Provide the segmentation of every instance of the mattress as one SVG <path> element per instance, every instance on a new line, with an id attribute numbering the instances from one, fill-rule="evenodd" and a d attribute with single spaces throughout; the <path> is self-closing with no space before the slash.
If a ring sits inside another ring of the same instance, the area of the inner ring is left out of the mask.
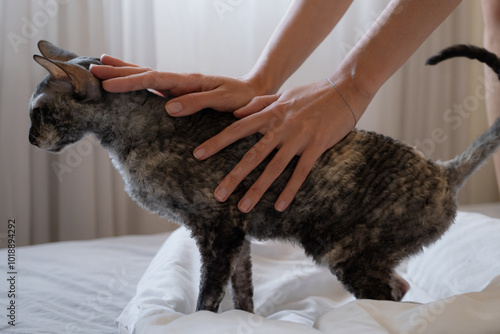
<path id="1" fill-rule="evenodd" d="M 410 282 L 411 288 L 402 302 L 355 300 L 325 268 L 315 266 L 302 250 L 289 244 L 272 241 L 252 241 L 255 298 L 255 314 L 233 309 L 230 293 L 226 293 L 218 313 L 195 312 L 199 280 L 199 253 L 188 232 L 182 227 L 171 233 L 146 236 L 129 236 L 82 241 L 62 242 L 17 248 L 16 252 L 15 297 L 10 298 L 6 292 L 13 286 L 6 279 L 2 280 L 1 301 L 5 315 L 0 325 L 1 333 L 119 333 L 123 334 L 144 333 L 338 333 L 472 333 L 500 333 L 500 220 L 476 213 L 460 212 L 453 227 L 436 243 L 400 266 L 397 271 Z M 15 304 L 15 327 L 8 323 L 9 305 L 13 300 Z M 1 270 L 8 276 L 9 269 L 5 259 L 0 265 Z M 7 249 L 2 249 L 0 258 L 7 259 Z"/>

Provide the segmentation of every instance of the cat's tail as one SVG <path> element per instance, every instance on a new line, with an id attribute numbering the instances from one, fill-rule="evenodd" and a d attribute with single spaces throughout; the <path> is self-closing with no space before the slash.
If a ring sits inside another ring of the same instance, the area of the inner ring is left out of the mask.
<path id="1" fill-rule="evenodd" d="M 439 53 L 427 59 L 426 65 L 434 65 L 444 60 L 456 57 L 466 57 L 471 59 L 475 59 L 488 65 L 498 76 L 500 81 L 500 60 L 497 55 L 494 54 L 483 48 L 471 45 L 459 44 L 447 48 L 443 50 Z"/>
<path id="2" fill-rule="evenodd" d="M 497 149 L 500 145 L 500 116 L 491 127 L 483 134 L 476 139 L 467 149 L 467 150 L 453 159 L 445 162 L 443 164 L 447 169 L 448 182 L 451 187 L 458 190 L 473 173 L 480 168 Z"/>
<path id="3" fill-rule="evenodd" d="M 485 133 L 480 136 L 468 147 L 466 151 L 453 159 L 443 163 L 447 171 L 449 186 L 458 190 L 472 174 L 484 164 L 500 145 L 500 118 L 498 118 L 490 128 Z M 426 64 L 433 65 L 450 58 L 457 57 L 465 57 L 478 60 L 484 63 L 493 69 L 500 79 L 500 59 L 494 54 L 483 48 L 469 45 L 456 45 L 445 49 L 438 54 L 428 59 Z"/>

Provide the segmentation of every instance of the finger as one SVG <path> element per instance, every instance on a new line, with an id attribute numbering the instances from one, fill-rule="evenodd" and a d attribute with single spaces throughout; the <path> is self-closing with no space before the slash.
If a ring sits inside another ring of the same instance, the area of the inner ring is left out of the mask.
<path id="1" fill-rule="evenodd" d="M 282 147 L 276 154 L 266 167 L 264 171 L 250 188 L 239 202 L 238 207 L 242 212 L 247 213 L 252 210 L 264 194 L 278 177 L 279 177 L 295 155 L 296 150 L 294 148 Z"/>
<path id="2" fill-rule="evenodd" d="M 218 134 L 204 142 L 194 150 L 194 156 L 200 160 L 204 160 L 210 157 L 229 145 L 243 138 L 256 133 L 264 124 L 265 120 L 251 116 L 237 121 L 231 124 Z M 262 138 L 261 141 L 265 138 L 269 141 L 271 134 L 267 137 Z"/>
<path id="3" fill-rule="evenodd" d="M 279 95 L 275 94 L 276 95 L 259 96 L 252 99 L 249 104 L 237 110 L 233 114 L 238 118 L 242 118 L 250 115 L 260 111 L 266 108 L 273 103 L 279 98 Z"/>
<path id="4" fill-rule="evenodd" d="M 234 93 L 224 88 L 218 87 L 216 83 L 209 87 L 209 83 L 200 87 L 194 86 L 183 86 L 184 93 L 182 95 L 170 100 L 166 105 L 167 112 L 173 116 L 184 116 L 193 114 L 203 109 L 210 108 L 219 111 L 230 111 L 235 110 L 230 107 Z M 179 86 L 174 88 L 168 92 L 174 95 L 179 90 Z M 188 92 L 194 89 L 201 89 L 201 91 Z"/>
<path id="5" fill-rule="evenodd" d="M 168 84 L 160 78 L 160 76 L 158 72 L 150 70 L 144 68 L 140 68 L 136 70 L 138 73 L 125 76 L 116 77 L 103 81 L 103 86 L 105 90 L 116 93 L 121 92 L 125 92 L 138 90 L 145 89 L 168 90 Z M 126 72 L 130 71 L 131 73 L 135 70 L 131 68 L 124 69 Z"/>
<path id="6" fill-rule="evenodd" d="M 265 141 L 261 139 L 258 143 L 253 146 L 244 156 L 240 162 L 233 169 L 221 182 L 214 192 L 215 198 L 219 201 L 225 201 L 232 193 L 245 177 L 263 161 L 273 150 L 275 146 L 268 144 L 269 140 Z"/>
<path id="7" fill-rule="evenodd" d="M 201 77 L 201 75 L 193 74 L 181 74 L 166 72 L 160 72 L 146 68 L 138 67 L 121 67 L 115 69 L 116 73 L 118 73 L 122 70 L 126 73 L 131 73 L 130 75 L 122 77 L 111 78 L 103 82 L 103 87 L 110 92 L 124 92 L 143 89 L 154 89 L 158 91 L 166 92 L 167 91 L 173 95 L 186 94 L 202 90 L 203 92 L 203 82 L 198 79 L 191 79 Z"/>
<path id="8" fill-rule="evenodd" d="M 147 68 L 137 67 L 115 67 L 107 65 L 91 65 L 90 70 L 94 75 L 101 79 L 106 80 L 119 77 L 123 77 L 145 72 L 151 70 Z"/>
<path id="9" fill-rule="evenodd" d="M 118 58 L 116 58 L 106 54 L 103 54 L 100 59 L 101 63 L 105 64 L 103 65 L 108 65 L 116 67 L 121 67 L 125 66 L 132 67 L 138 67 L 140 66 L 130 63 L 126 62 Z"/>
<path id="10" fill-rule="evenodd" d="M 221 93 L 213 90 L 209 91 L 190 93 L 171 100 L 166 104 L 166 109 L 169 114 L 173 116 L 184 116 L 193 114 L 203 109 L 207 108 L 220 109 L 217 108 L 221 101 Z"/>
<path id="11" fill-rule="evenodd" d="M 211 90 L 216 88 L 216 85 L 212 82 L 214 78 L 197 73 L 174 73 L 160 72 L 165 75 L 172 84 L 170 88 L 172 93 L 177 96 L 183 95 L 189 93 L 207 91 Z"/>
<path id="12" fill-rule="evenodd" d="M 304 182 L 312 169 L 316 161 L 322 154 L 318 149 L 313 147 L 314 148 L 307 149 L 303 152 L 294 170 L 290 179 L 287 183 L 285 187 L 278 198 L 275 203 L 275 209 L 280 212 L 282 212 L 290 205 L 301 186 Z"/>

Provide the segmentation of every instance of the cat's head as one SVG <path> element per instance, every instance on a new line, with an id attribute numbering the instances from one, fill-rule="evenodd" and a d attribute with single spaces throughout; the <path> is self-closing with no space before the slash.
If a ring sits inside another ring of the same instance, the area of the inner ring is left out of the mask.
<path id="1" fill-rule="evenodd" d="M 46 69 L 49 73 L 36 89 L 30 100 L 29 107 L 31 122 L 29 134 L 29 140 L 31 144 L 56 153 L 66 146 L 80 140 L 88 131 L 92 115 L 84 114 L 91 109 L 84 106 L 99 103 L 103 98 L 104 93 L 101 83 L 89 70 L 90 64 L 100 64 L 99 58 L 82 57 L 58 47 L 46 41 L 39 41 L 38 47 L 43 56 L 34 55 L 34 60 Z"/>

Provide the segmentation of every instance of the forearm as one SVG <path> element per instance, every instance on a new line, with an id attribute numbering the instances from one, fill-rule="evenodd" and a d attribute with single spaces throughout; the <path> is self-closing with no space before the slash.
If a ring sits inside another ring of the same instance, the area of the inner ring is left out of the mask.
<path id="1" fill-rule="evenodd" d="M 332 30 L 347 10 L 353 0 L 296 0 L 292 4 L 284 18 L 275 31 L 248 77 L 258 82 L 264 94 L 275 93 L 281 86 L 300 66 Z"/>
<path id="2" fill-rule="evenodd" d="M 500 41 L 498 37 L 500 34 L 500 2 L 497 0 L 482 0 L 484 24 L 484 47 L 495 54 L 500 55 Z M 486 97 L 486 108 L 488 121 L 491 126 L 500 115 L 500 108 L 497 107 L 500 105 L 500 90 L 498 87 L 498 77 L 486 64 L 484 68 L 485 73 Z M 500 152 L 497 152 L 493 157 L 495 166 L 495 170 L 498 186 L 500 191 Z"/>
<path id="3" fill-rule="evenodd" d="M 367 33 L 348 54 L 339 68 L 332 76 L 333 80 L 343 82 L 347 85 L 346 90 L 355 90 L 369 103 L 378 90 L 408 59 L 425 40 L 445 19 L 457 6 L 462 0 L 393 0 L 379 17 Z M 367 106 L 366 102 L 357 108 L 362 113 Z M 357 114 L 358 120 L 361 115 Z"/>
<path id="4" fill-rule="evenodd" d="M 500 42 L 499 38 L 500 30 L 500 4 L 498 0 L 483 0 L 482 3 L 483 7 L 484 29 L 484 47 L 495 54 L 500 55 Z M 500 90 L 493 88 L 497 86 L 498 76 L 487 66 L 485 66 L 485 82 L 488 88 L 487 93 L 486 103 L 488 119 L 491 125 L 500 115 L 500 110 L 498 107 L 500 104 Z"/>
<path id="5" fill-rule="evenodd" d="M 500 41 L 499 37 L 500 27 L 500 2 L 497 0 L 483 0 L 482 4 L 484 23 L 484 41 L 485 47 L 491 51 L 496 53 L 500 48 Z"/>

